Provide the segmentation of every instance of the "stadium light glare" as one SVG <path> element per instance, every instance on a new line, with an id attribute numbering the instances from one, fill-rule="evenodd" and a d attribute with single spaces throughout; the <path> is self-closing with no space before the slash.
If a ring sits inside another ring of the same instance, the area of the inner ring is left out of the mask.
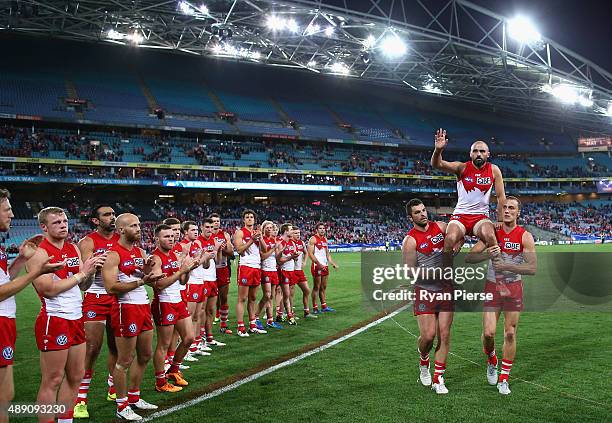
<path id="1" fill-rule="evenodd" d="M 347 75 L 350 71 L 347 66 L 343 63 L 339 62 L 335 62 L 329 67 L 332 73 Z"/>
<path id="2" fill-rule="evenodd" d="M 184 1 L 180 1 L 178 5 L 179 10 L 184 14 L 187 15 L 193 15 L 194 13 L 194 11 L 192 7 L 188 2 Z"/>
<path id="3" fill-rule="evenodd" d="M 402 56 L 406 54 L 407 48 L 406 44 L 397 35 L 393 34 L 386 37 L 382 40 L 381 44 L 381 48 L 384 55 L 390 58 L 397 58 Z"/>
<path id="4" fill-rule="evenodd" d="M 315 67 L 317 64 L 318 63 L 314 60 L 312 60 L 308 62 L 307 65 L 309 67 Z"/>
<path id="5" fill-rule="evenodd" d="M 552 87 L 552 94 L 558 99 L 562 102 L 568 104 L 572 104 L 577 102 L 579 97 L 578 92 L 575 87 L 567 84 L 559 84 Z"/>
<path id="6" fill-rule="evenodd" d="M 125 35 L 113 29 L 111 29 L 106 33 L 107 38 L 114 40 L 119 40 L 125 38 Z"/>
<path id="7" fill-rule="evenodd" d="M 333 35 L 335 30 L 333 26 L 329 25 L 331 26 L 326 27 L 325 31 L 325 35 L 328 37 L 334 36 Z"/>
<path id="8" fill-rule="evenodd" d="M 286 26 L 289 31 L 293 33 L 297 33 L 299 30 L 299 28 L 297 23 L 294 19 L 290 19 L 286 21 Z"/>
<path id="9" fill-rule="evenodd" d="M 278 31 L 282 30 L 285 26 L 286 25 L 285 21 L 281 18 L 277 16 L 273 15 L 272 15 L 267 18 L 267 19 L 266 23 L 267 27 L 273 31 Z"/>
<path id="10" fill-rule="evenodd" d="M 207 6 L 203 4 L 199 6 L 198 10 L 203 14 L 207 15 L 209 14 L 209 10 Z"/>
<path id="11" fill-rule="evenodd" d="M 308 35 L 312 35 L 319 32 L 320 30 L 320 26 L 317 24 L 310 24 L 306 29 L 305 34 Z"/>
<path id="12" fill-rule="evenodd" d="M 376 38 L 372 35 L 371 34 L 362 42 L 365 49 L 368 49 L 373 48 L 376 42 Z"/>
<path id="13" fill-rule="evenodd" d="M 586 108 L 588 108 L 592 107 L 594 103 L 592 99 L 588 97 L 584 96 L 579 96 L 578 99 L 578 103 L 582 106 Z"/>
<path id="14" fill-rule="evenodd" d="M 610 102 L 607 109 L 607 114 L 608 116 L 612 116 L 612 102 Z"/>
<path id="15" fill-rule="evenodd" d="M 510 36 L 516 40 L 524 44 L 527 43 L 533 43 L 541 41 L 541 34 L 537 30 L 533 23 L 530 20 L 523 16 L 518 16 L 508 21 L 508 31 Z"/>
<path id="16" fill-rule="evenodd" d="M 131 42 L 135 44 L 140 44 L 144 39 L 144 38 L 139 32 L 135 31 L 125 37 Z"/>

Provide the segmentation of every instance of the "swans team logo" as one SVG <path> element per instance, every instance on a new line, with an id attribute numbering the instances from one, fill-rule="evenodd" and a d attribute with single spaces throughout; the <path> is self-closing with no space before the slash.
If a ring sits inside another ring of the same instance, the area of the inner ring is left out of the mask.
<path id="1" fill-rule="evenodd" d="M 7 361 L 12 360 L 14 355 L 14 351 L 12 347 L 10 346 L 6 346 L 2 351 L 2 355 L 3 359 Z"/>

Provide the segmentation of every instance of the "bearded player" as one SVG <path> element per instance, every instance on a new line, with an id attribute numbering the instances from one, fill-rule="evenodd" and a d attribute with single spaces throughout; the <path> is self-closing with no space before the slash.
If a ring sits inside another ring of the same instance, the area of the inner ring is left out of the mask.
<path id="1" fill-rule="evenodd" d="M 451 285 L 441 279 L 422 271 L 421 276 L 415 283 L 415 290 L 414 313 L 417 318 L 420 333 L 417 342 L 420 359 L 420 381 L 425 386 L 430 386 L 436 394 L 447 394 L 448 390 L 445 385 L 444 376 L 450 343 L 450 331 L 453 319 L 454 307 L 452 301 L 446 301 L 431 296 L 443 293 L 452 293 L 453 289 Z M 429 221 L 425 205 L 418 199 L 411 199 L 406 206 L 406 211 L 410 222 L 414 225 L 403 240 L 402 247 L 403 262 L 407 267 L 426 269 L 437 269 L 441 270 L 446 223 Z M 437 335 L 437 345 L 435 351 L 434 376 L 432 381 L 430 373 L 430 352 Z"/>
<path id="2" fill-rule="evenodd" d="M 439 129 L 435 135 L 435 148 L 431 158 L 431 164 L 435 169 L 450 173 L 457 177 L 457 183 L 458 201 L 449 223 L 445 236 L 444 255 L 445 267 L 452 265 L 452 253 L 456 246 L 463 240 L 466 235 L 473 235 L 477 237 L 489 248 L 497 245 L 495 233 L 495 227 L 489 219 L 489 210 L 490 196 L 494 186 L 497 198 L 498 221 L 502 221 L 502 211 L 505 198 L 505 192 L 502 174 L 498 166 L 488 162 L 490 154 L 487 144 L 483 141 L 477 141 L 472 144 L 470 151 L 470 162 L 448 162 L 442 159 L 442 154 L 448 143 L 445 130 Z"/>
<path id="3" fill-rule="evenodd" d="M 118 300 L 113 306 L 112 318 L 118 355 L 113 375 L 117 396 L 116 401 L 117 407 L 116 416 L 121 419 L 133 421 L 142 420 L 141 416 L 134 412 L 133 408 L 148 410 L 159 408 L 141 398 L 140 387 L 145 368 L 152 355 L 153 324 L 151 310 L 145 284 L 152 285 L 158 280 L 164 277 L 163 273 L 153 273 L 153 260 L 140 248 L 135 245 L 141 240 L 141 231 L 139 218 L 130 212 L 117 216 L 116 225 L 121 239 L 108 251 L 108 257 L 102 269 L 102 276 L 107 292 L 117 296 Z"/>
<path id="4" fill-rule="evenodd" d="M 83 317 L 86 341 L 85 373 L 80 385 L 74 412 L 74 418 L 89 418 L 88 405 L 88 393 L 94 373 L 94 366 L 101 349 L 105 331 L 107 336 L 108 357 L 107 361 L 108 371 L 107 383 L 108 387 L 107 400 L 112 401 L 116 399 L 112 375 L 117 356 L 115 341 L 111 323 L 111 314 L 112 306 L 116 301 L 116 296 L 108 294 L 104 286 L 100 271 L 98 271 L 90 288 L 85 292 L 83 300 Z M 111 248 L 118 241 L 119 236 L 115 231 L 115 222 L 116 218 L 114 209 L 110 206 L 101 204 L 96 206 L 92 209 L 90 219 L 96 230 L 88 234 L 79 241 L 78 245 L 82 259 L 86 260 L 93 255 L 100 254 Z"/>
<path id="5" fill-rule="evenodd" d="M 516 350 L 516 334 L 520 313 L 523 309 L 523 292 L 522 275 L 535 275 L 537 268 L 537 260 L 535 252 L 535 244 L 532 234 L 516 223 L 520 212 L 521 204 L 518 198 L 508 195 L 502 209 L 502 225 L 496 232 L 497 246 L 488 247 L 480 240 L 471 250 L 465 261 L 475 263 L 489 259 L 489 263 L 485 291 L 492 296 L 492 300 L 485 301 L 483 311 L 483 350 L 487 357 L 487 380 L 490 385 L 497 386 L 499 393 L 505 395 L 511 394 L 508 379 L 515 358 Z M 503 311 L 504 317 L 504 331 L 503 354 L 501 366 L 501 373 L 498 381 L 497 359 L 494 342 L 498 320 Z"/>

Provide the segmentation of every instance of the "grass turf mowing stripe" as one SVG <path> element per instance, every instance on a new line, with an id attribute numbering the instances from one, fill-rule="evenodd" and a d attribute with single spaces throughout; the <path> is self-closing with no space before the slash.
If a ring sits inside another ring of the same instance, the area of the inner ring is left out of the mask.
<path id="1" fill-rule="evenodd" d="M 308 345 L 303 348 L 269 363 L 244 372 L 208 386 L 203 391 L 208 392 L 190 400 L 163 410 L 158 411 L 144 418 L 143 422 L 151 421 L 195 405 L 224 393 L 235 389 L 247 383 L 251 382 L 275 371 L 293 364 L 317 353 L 325 350 L 365 331 L 393 317 L 409 307 L 409 305 L 404 305 L 390 313 L 384 312 L 376 315 L 369 319 L 359 323 L 328 338 L 314 344 Z"/>

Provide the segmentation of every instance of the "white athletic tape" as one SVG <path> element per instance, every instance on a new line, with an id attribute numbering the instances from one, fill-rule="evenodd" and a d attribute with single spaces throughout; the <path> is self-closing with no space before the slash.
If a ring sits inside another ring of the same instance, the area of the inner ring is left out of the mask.
<path id="1" fill-rule="evenodd" d="M 154 413 L 141 420 L 143 422 L 153 421 L 154 420 L 196 405 L 202 402 L 233 390 L 243 385 L 258 379 L 266 375 L 293 364 L 319 352 L 323 351 L 367 330 L 395 316 L 410 306 L 406 305 L 389 314 L 374 321 L 343 336 L 288 360 L 282 362 L 258 372 L 245 378 L 211 392 L 203 395 L 181 404 Z"/>

